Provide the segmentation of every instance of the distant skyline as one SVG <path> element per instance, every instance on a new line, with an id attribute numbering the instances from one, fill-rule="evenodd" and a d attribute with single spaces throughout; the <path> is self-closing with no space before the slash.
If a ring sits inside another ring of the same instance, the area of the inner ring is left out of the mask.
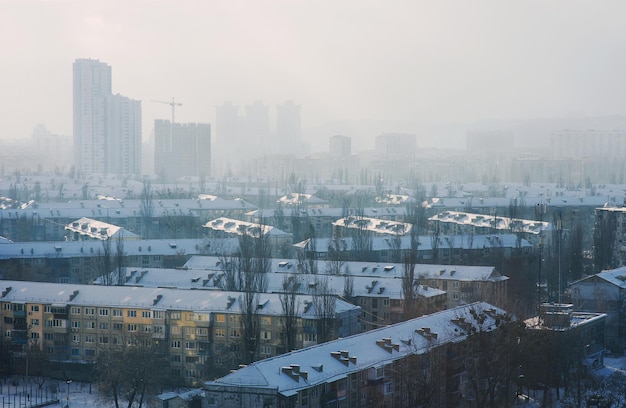
<path id="1" fill-rule="evenodd" d="M 313 129 L 328 129 L 327 123 L 353 121 L 398 121 L 420 125 L 470 123 L 475 121 L 559 117 L 622 115 L 626 104 L 626 82 L 622 78 L 626 65 L 626 28 L 623 24 L 626 3 L 619 1 L 592 2 L 573 0 L 500 2 L 496 0 L 462 2 L 445 0 L 436 2 L 401 0 L 390 2 L 354 0 L 327 2 L 276 0 L 262 1 L 126 1 L 0 0 L 0 34 L 3 39 L 0 69 L 0 139 L 28 139 L 39 122 L 55 133 L 72 136 L 72 62 L 79 58 L 93 58 L 109 64 L 113 71 L 113 92 L 142 101 L 144 142 L 154 130 L 154 119 L 170 119 L 169 106 L 150 101 L 177 99 L 176 121 L 215 123 L 215 107 L 229 101 L 242 108 L 260 99 L 274 114 L 277 105 L 291 99 L 300 106 L 304 139 L 316 135 L 320 146 L 327 147 L 330 134 L 316 134 Z M 353 139 L 353 150 L 358 152 L 360 144 L 374 145 L 370 135 L 345 134 Z M 388 132 L 407 130 L 389 127 Z"/>

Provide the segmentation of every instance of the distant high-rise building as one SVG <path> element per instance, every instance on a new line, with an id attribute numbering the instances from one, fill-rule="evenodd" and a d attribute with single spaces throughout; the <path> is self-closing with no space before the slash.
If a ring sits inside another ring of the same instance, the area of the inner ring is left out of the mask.
<path id="1" fill-rule="evenodd" d="M 249 146 L 252 147 L 251 152 L 261 153 L 261 154 L 273 151 L 269 135 L 269 107 L 260 101 L 256 101 L 251 105 L 246 106 L 245 111 L 245 125 L 246 141 Z"/>
<path id="2" fill-rule="evenodd" d="M 414 156 L 416 148 L 416 134 L 390 133 L 384 133 L 384 134 L 377 136 L 375 140 L 375 149 L 376 153 L 385 156 L 412 157 Z"/>
<path id="3" fill-rule="evenodd" d="M 78 171 L 85 173 L 104 173 L 139 174 L 141 167 L 141 105 L 139 101 L 134 101 L 119 95 L 112 95 L 112 80 L 111 67 L 105 63 L 90 59 L 77 59 L 73 65 L 73 115 L 74 161 Z"/>
<path id="4" fill-rule="evenodd" d="M 242 124 L 243 120 L 239 114 L 239 108 L 230 102 L 225 102 L 221 105 L 216 107 L 216 117 L 215 128 L 216 146 L 221 155 L 234 153 L 233 149 L 240 146 L 243 142 L 242 137 Z"/>
<path id="5" fill-rule="evenodd" d="M 141 174 L 141 102 L 119 95 L 113 95 L 108 98 L 107 123 L 108 142 L 107 155 L 107 173 L 131 174 Z"/>
<path id="6" fill-rule="evenodd" d="M 550 144 L 553 159 L 582 159 L 591 158 L 596 159 L 600 158 L 605 161 L 613 159 L 622 159 L 626 150 L 626 131 L 622 130 L 612 130 L 590 129 L 583 130 L 567 129 L 551 133 Z"/>
<path id="7" fill-rule="evenodd" d="M 330 138 L 329 143 L 329 152 L 331 157 L 340 158 L 346 158 L 351 156 L 351 138 L 346 136 L 339 135 L 335 135 Z"/>
<path id="8" fill-rule="evenodd" d="M 505 151 L 513 149 L 514 143 L 514 134 L 510 131 L 502 131 L 494 130 L 492 131 L 468 131 L 466 139 L 467 145 L 467 149 L 474 152 L 484 152 Z"/>
<path id="9" fill-rule="evenodd" d="M 211 129 L 210 124 L 194 123 L 172 123 L 168 120 L 155 120 L 155 173 L 165 182 L 172 182 L 183 177 L 209 177 L 211 172 Z"/>
<path id="10" fill-rule="evenodd" d="M 301 152 L 301 131 L 300 106 L 289 100 L 282 104 L 277 106 L 276 127 L 276 131 L 278 147 L 278 152 L 285 154 L 297 154 Z"/>

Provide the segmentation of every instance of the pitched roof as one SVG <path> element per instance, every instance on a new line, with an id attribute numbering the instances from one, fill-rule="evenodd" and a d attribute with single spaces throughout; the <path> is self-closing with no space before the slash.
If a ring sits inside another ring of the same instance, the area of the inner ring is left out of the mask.
<path id="1" fill-rule="evenodd" d="M 332 382 L 345 377 L 349 374 L 372 368 L 379 368 L 412 354 L 425 354 L 435 345 L 462 341 L 467 337 L 466 322 L 485 331 L 495 330 L 499 321 L 507 312 L 482 301 L 424 316 L 404 322 L 284 354 L 255 362 L 219 379 L 205 383 L 205 390 L 210 392 L 212 388 L 219 388 L 225 386 L 248 386 L 275 390 L 285 396 L 294 395 L 299 391 L 320 384 Z M 483 314 L 486 318 L 482 324 L 477 322 L 472 312 Z"/>

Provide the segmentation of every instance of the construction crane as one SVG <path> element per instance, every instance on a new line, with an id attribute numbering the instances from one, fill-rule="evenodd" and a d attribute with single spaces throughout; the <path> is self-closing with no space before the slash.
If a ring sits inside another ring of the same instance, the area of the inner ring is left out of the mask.
<path id="1" fill-rule="evenodd" d="M 153 101 L 151 102 L 167 104 L 171 106 L 171 123 L 174 124 L 175 122 L 175 107 L 178 106 L 182 106 L 182 103 L 176 102 L 174 96 L 170 102 L 166 101 L 151 100 Z"/>

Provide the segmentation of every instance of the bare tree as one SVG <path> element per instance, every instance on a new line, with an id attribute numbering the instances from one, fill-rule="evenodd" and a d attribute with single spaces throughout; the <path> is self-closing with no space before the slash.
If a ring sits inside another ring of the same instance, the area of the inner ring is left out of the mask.
<path id="1" fill-rule="evenodd" d="M 316 319 L 317 319 L 317 342 L 320 343 L 326 342 L 332 340 L 334 335 L 336 308 L 336 298 L 331 292 L 327 277 L 318 277 L 316 280 L 315 289 L 313 295 L 312 301 Z"/>
<path id="2" fill-rule="evenodd" d="M 125 401 L 127 408 L 140 408 L 147 403 L 145 399 L 149 391 L 156 392 L 170 380 L 163 369 L 168 364 L 164 350 L 164 346 L 153 340 L 149 333 L 134 333 L 120 332 L 109 340 L 117 339 L 110 342 L 100 350 L 96 363 L 97 377 L 100 391 L 112 399 L 116 408 L 120 408 Z"/>
<path id="3" fill-rule="evenodd" d="M 333 275 L 340 275 L 344 266 L 346 262 L 347 243 L 345 239 L 339 238 L 334 238 L 329 241 L 327 250 L 326 273 Z"/>
<path id="4" fill-rule="evenodd" d="M 299 304 L 297 301 L 297 294 L 301 284 L 296 275 L 286 275 L 283 280 L 282 286 L 282 290 L 280 294 L 280 299 L 282 307 L 283 317 L 282 315 L 283 327 L 283 339 L 285 351 L 288 352 L 297 349 L 296 339 L 297 341 L 297 322 L 299 311 Z"/>
<path id="5" fill-rule="evenodd" d="M 116 273 L 117 271 L 116 285 L 124 285 L 125 277 L 124 269 L 125 263 L 124 241 L 123 237 L 123 233 L 121 230 L 116 239 L 116 246 L 115 263 Z"/>
<path id="6" fill-rule="evenodd" d="M 151 183 L 148 181 L 144 181 L 143 186 L 140 197 L 141 203 L 141 209 L 140 209 L 143 227 L 143 232 L 142 234 L 145 239 L 151 238 L 151 229 L 152 219 L 154 215 L 154 202 L 153 200 L 154 194 Z"/>

